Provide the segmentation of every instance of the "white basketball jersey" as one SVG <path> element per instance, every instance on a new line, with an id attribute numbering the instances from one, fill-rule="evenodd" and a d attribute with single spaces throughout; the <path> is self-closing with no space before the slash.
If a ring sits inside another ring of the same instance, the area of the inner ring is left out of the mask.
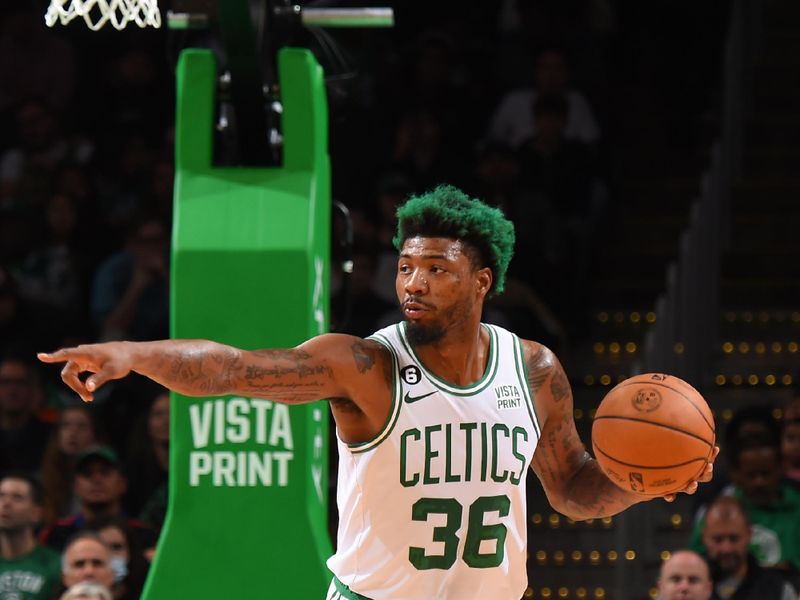
<path id="1" fill-rule="evenodd" d="M 466 387 L 449 384 L 427 370 L 411 348 L 402 323 L 382 329 L 370 337 L 386 346 L 393 355 L 393 401 L 390 415 L 381 432 L 371 441 L 359 444 L 338 443 L 339 463 L 337 500 L 340 518 L 337 553 L 326 563 L 337 578 L 353 592 L 374 600 L 467 600 L 471 599 L 518 600 L 526 588 L 526 476 L 541 432 L 526 380 L 522 346 L 517 336 L 499 327 L 485 324 L 490 341 L 486 371 L 480 380 Z"/>

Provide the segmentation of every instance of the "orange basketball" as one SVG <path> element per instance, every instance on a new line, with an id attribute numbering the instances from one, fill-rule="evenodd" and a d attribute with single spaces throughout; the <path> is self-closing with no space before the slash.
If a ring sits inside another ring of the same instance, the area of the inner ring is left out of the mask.
<path id="1" fill-rule="evenodd" d="M 671 375 L 649 373 L 631 377 L 611 389 L 597 408 L 592 429 L 592 445 L 596 459 L 607 476 L 620 488 L 647 496 L 658 496 L 679 491 L 702 473 L 712 455 L 715 444 L 715 427 L 712 413 L 701 394 L 685 381 Z"/>

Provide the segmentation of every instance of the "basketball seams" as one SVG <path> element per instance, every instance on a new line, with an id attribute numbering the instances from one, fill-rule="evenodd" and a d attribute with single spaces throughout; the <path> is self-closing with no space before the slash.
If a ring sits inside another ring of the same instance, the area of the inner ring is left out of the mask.
<path id="1" fill-rule="evenodd" d="M 595 443 L 593 446 L 595 451 L 601 453 L 607 458 L 622 466 L 644 470 L 644 471 L 651 470 L 658 470 L 673 469 L 685 466 L 700 461 L 707 462 L 707 459 L 702 457 L 695 458 L 683 462 L 670 465 L 658 466 L 644 465 L 640 465 L 624 462 L 615 457 L 610 455 L 601 448 Z"/>
<path id="2" fill-rule="evenodd" d="M 713 448 L 714 443 L 709 441 L 702 437 L 682 429 L 672 426 L 652 421 L 647 419 L 614 415 L 595 417 L 594 421 L 596 422 L 602 420 L 613 420 L 630 421 L 650 425 L 656 427 L 661 427 L 676 432 L 678 432 L 702 442 L 712 448 Z"/>
<path id="3" fill-rule="evenodd" d="M 647 380 L 649 381 L 644 381 L 636 379 L 636 376 L 624 381 L 619 384 L 609 392 L 609 394 L 616 390 L 632 385 L 644 385 L 642 384 L 652 385 L 665 388 L 676 393 L 685 399 L 700 415 L 703 420 L 708 426 L 712 434 L 715 438 L 715 429 L 714 424 L 710 423 L 701 409 L 688 395 L 681 390 L 671 386 L 667 385 L 662 382 Z M 701 395 L 694 388 L 690 388 L 693 390 L 699 395 Z"/>

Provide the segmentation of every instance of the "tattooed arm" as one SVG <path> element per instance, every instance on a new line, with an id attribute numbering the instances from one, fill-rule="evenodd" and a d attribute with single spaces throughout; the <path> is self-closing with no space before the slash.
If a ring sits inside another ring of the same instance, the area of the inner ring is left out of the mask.
<path id="1" fill-rule="evenodd" d="M 570 385 L 562 367 L 553 353 L 545 347 L 534 342 L 524 342 L 528 382 L 534 401 L 541 428 L 541 436 L 533 458 L 532 467 L 541 481 L 550 503 L 556 510 L 576 520 L 601 517 L 615 514 L 646 498 L 623 491 L 610 481 L 585 449 L 577 433 L 573 417 L 573 401 Z"/>
<path id="2" fill-rule="evenodd" d="M 275 349 L 248 351 L 205 340 L 166 340 L 150 342 L 113 342 L 62 349 L 51 354 L 39 353 L 40 360 L 50 363 L 67 362 L 62 371 L 62 379 L 85 401 L 91 401 L 96 390 L 110 380 L 123 378 L 132 371 L 148 377 L 172 390 L 185 395 L 196 396 L 235 394 L 267 398 L 285 403 L 303 403 L 331 397 L 358 399 L 359 390 L 377 381 L 385 381 L 385 363 L 374 374 L 372 365 L 384 359 L 378 344 L 348 335 L 326 334 L 312 339 L 292 349 Z M 78 376 L 89 371 L 90 375 L 84 382 Z"/>

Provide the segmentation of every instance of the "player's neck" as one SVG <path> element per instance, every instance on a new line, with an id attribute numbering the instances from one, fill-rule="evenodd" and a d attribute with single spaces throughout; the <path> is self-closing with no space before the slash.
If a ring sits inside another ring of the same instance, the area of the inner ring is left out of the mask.
<path id="1" fill-rule="evenodd" d="M 13 560 L 28 554 L 35 548 L 35 539 L 32 532 L 29 528 L 13 531 L 6 531 L 0 534 L 0 557 L 4 560 Z"/>
<path id="2" fill-rule="evenodd" d="M 478 319 L 474 323 L 447 331 L 443 337 L 436 342 L 415 347 L 415 351 L 424 364 L 426 368 L 449 383 L 460 386 L 467 386 L 481 379 L 485 372 L 489 348 L 489 334 L 480 324 Z"/>

